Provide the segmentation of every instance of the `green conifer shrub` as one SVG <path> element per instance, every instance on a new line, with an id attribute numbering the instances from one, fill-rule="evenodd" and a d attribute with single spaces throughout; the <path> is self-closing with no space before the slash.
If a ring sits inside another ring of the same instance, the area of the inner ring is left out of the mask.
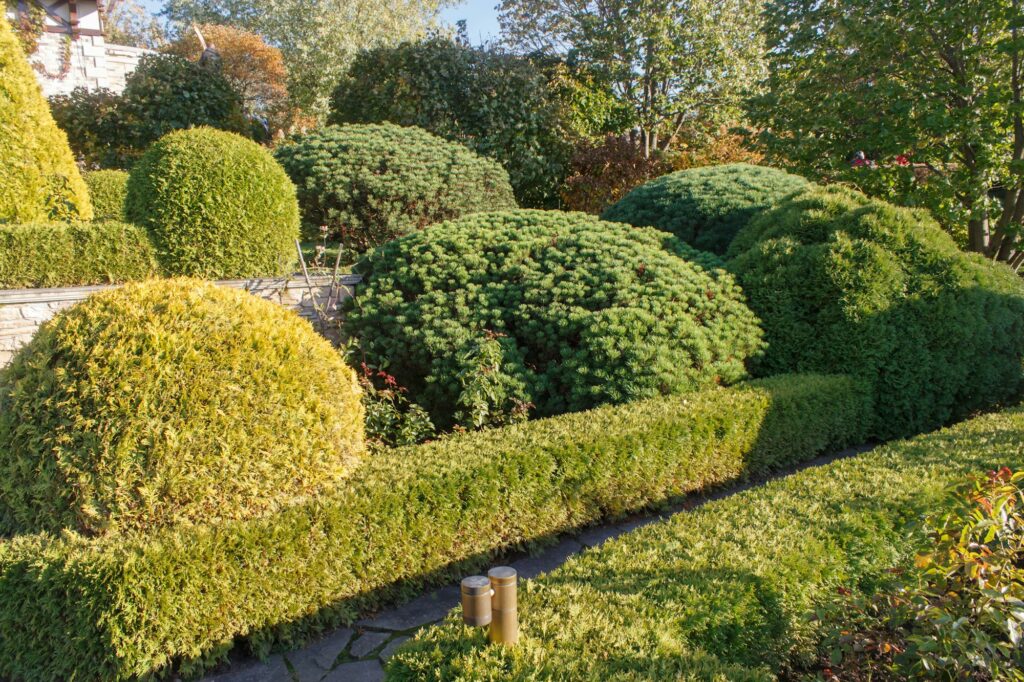
<path id="1" fill-rule="evenodd" d="M 639 226 L 649 226 L 673 233 L 681 240 L 699 249 L 724 254 L 735 235 L 753 218 L 789 194 L 806 188 L 809 183 L 802 178 L 779 170 L 742 163 L 693 168 L 661 176 L 633 190 L 601 215 L 603 219 Z"/>
<path id="2" fill-rule="evenodd" d="M 862 377 L 874 386 L 878 437 L 919 433 L 982 408 L 1015 398 L 1024 386 L 1024 282 L 1007 267 L 960 251 L 954 242 L 926 212 L 898 208 L 845 188 L 811 188 L 754 219 L 732 242 L 729 265 L 765 327 L 768 350 L 755 362 L 754 371 L 764 376 L 789 371 L 830 371 Z"/>
<path id="3" fill-rule="evenodd" d="M 189 279 L 152 280 L 98 293 L 48 321 L 0 374 L 0 534 L 69 530 L 92 536 L 261 516 L 337 485 L 356 464 L 363 451 L 363 412 L 356 376 L 332 346 L 295 313 L 243 291 Z"/>
<path id="4" fill-rule="evenodd" d="M 86 187 L 76 165 L 65 134 L 56 125 L 25 55 L 5 16 L 0 15 L 0 223 L 55 219 L 60 220 L 80 219 L 89 220 L 93 215 Z"/>
<path id="5" fill-rule="evenodd" d="M 524 412 L 544 416 L 645 397 L 678 393 L 713 384 L 730 384 L 746 376 L 745 361 L 761 349 L 761 331 L 736 284 L 712 255 L 693 250 L 667 234 L 645 228 L 629 229 L 580 213 L 524 210 L 478 214 L 436 225 L 388 243 L 365 256 L 357 266 L 365 282 L 346 322 L 369 362 L 384 369 L 410 390 L 440 427 L 452 426 L 455 410 L 487 423 L 508 423 Z"/>
<path id="6" fill-rule="evenodd" d="M 169 274 L 224 279 L 282 275 L 290 272 L 296 256 L 294 241 L 299 235 L 299 213 L 293 184 L 268 151 L 256 143 L 231 133 L 206 127 L 172 132 L 152 145 L 133 168 L 128 181 L 125 211 L 127 219 L 149 230 L 162 265 Z"/>
<path id="7" fill-rule="evenodd" d="M 128 173 L 120 170 L 94 170 L 84 172 L 83 177 L 88 187 L 96 220 L 115 220 L 119 221 L 124 219 L 124 203 L 127 190 Z"/>
<path id="8" fill-rule="evenodd" d="M 329 239 L 339 239 L 350 249 L 360 252 L 427 225 L 478 211 L 517 208 L 507 174 L 496 161 L 479 156 L 461 144 L 447 141 L 419 128 L 384 124 L 328 126 L 302 136 L 276 149 L 276 156 L 297 186 L 305 236 L 314 237 L 321 226 L 327 226 Z"/>

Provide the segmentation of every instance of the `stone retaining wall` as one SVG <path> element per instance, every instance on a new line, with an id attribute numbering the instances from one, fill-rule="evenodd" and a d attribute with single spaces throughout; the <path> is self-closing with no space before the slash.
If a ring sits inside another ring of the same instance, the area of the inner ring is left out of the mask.
<path id="1" fill-rule="evenodd" d="M 344 275 L 338 278 L 337 302 L 330 311 L 326 309 L 331 295 L 331 276 L 310 276 L 311 287 L 302 276 L 286 278 L 222 281 L 220 285 L 243 289 L 294 310 L 332 340 L 336 340 L 340 318 L 339 303 L 354 295 L 355 286 L 361 281 L 359 275 Z M 117 287 L 116 285 L 61 288 L 0 290 L 0 367 L 6 366 L 17 349 L 31 339 L 40 325 L 54 316 L 58 311 L 86 298 L 94 292 Z"/>

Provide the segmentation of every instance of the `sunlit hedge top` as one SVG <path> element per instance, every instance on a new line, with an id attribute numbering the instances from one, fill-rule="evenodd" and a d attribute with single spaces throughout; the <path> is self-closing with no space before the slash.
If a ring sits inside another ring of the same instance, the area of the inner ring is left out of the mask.
<path id="1" fill-rule="evenodd" d="M 248 293 L 194 280 L 155 280 L 101 293 L 61 313 L 45 326 L 0 375 L 0 534 L 68 528 L 92 535 L 263 514 L 336 483 L 354 466 L 363 449 L 363 413 L 356 378 L 334 349 L 303 320 L 284 308 Z"/>
<path id="2" fill-rule="evenodd" d="M 276 155 L 298 188 L 305 233 L 312 237 L 323 224 L 328 227 L 330 238 L 342 240 L 347 247 L 360 252 L 427 225 L 482 210 L 498 210 L 516 207 L 507 173 L 497 162 L 477 155 L 461 144 L 447 141 L 419 128 L 384 124 L 330 126 L 314 131 L 278 148 Z"/>
<path id="3" fill-rule="evenodd" d="M 497 338 L 503 355 L 489 371 L 502 374 L 522 402 L 534 405 L 533 414 L 548 415 L 661 394 L 678 393 L 709 384 L 733 382 L 745 377 L 745 360 L 761 348 L 761 333 L 757 320 L 744 303 L 739 288 L 712 255 L 695 251 L 666 234 L 643 228 L 629 229 L 580 213 L 524 210 L 481 214 L 436 225 L 387 244 L 368 254 L 356 268 L 366 279 L 346 324 L 372 362 L 385 366 L 419 399 L 441 426 L 451 423 L 453 406 L 460 402 L 467 358 L 484 337 Z"/>
<path id="4" fill-rule="evenodd" d="M 724 254 L 735 235 L 753 218 L 789 194 L 807 188 L 808 182 L 802 178 L 779 170 L 742 163 L 694 168 L 659 177 L 633 190 L 602 214 L 603 219 L 639 226 L 650 226 L 671 232 L 685 242 L 699 249 Z"/>
<path id="5" fill-rule="evenodd" d="M 795 370 L 840 372 L 862 376 L 874 386 L 879 436 L 919 433 L 976 409 L 1016 397 L 1022 386 L 1022 357 L 1024 353 L 1024 282 L 1008 268 L 959 251 L 952 240 L 926 212 L 898 208 L 843 188 L 815 188 L 795 196 L 755 220 L 733 240 L 730 266 L 764 324 L 769 348 L 756 365 L 757 373 L 768 374 Z"/>

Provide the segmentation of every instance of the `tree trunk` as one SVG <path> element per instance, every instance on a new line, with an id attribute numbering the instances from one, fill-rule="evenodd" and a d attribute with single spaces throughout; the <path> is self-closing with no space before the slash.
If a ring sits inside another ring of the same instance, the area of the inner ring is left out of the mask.
<path id="1" fill-rule="evenodd" d="M 968 223 L 968 247 L 970 251 L 988 255 L 989 237 L 989 222 L 987 218 L 979 218 L 977 219 L 971 219 Z"/>

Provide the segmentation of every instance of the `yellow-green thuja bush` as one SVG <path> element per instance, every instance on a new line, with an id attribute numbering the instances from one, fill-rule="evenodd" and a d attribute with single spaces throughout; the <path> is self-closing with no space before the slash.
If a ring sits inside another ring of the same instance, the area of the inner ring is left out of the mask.
<path id="1" fill-rule="evenodd" d="M 91 536 L 258 516 L 335 486 L 355 466 L 363 451 L 363 413 L 356 376 L 330 344 L 293 312 L 244 292 L 190 279 L 150 280 L 97 294 L 47 322 L 0 375 L 0 534 L 69 529 Z"/>
<path id="2" fill-rule="evenodd" d="M 30 66 L 5 16 L 0 12 L 0 223 L 55 219 L 91 219 L 93 214 L 86 186 L 77 168 L 65 134 L 55 123 Z"/>
<path id="3" fill-rule="evenodd" d="M 83 176 L 88 188 L 96 220 L 107 220 L 120 221 L 124 220 L 124 206 L 127 189 L 128 173 L 121 170 L 106 169 L 86 171 Z"/>
<path id="4" fill-rule="evenodd" d="M 296 259 L 294 240 L 299 236 L 299 212 L 295 187 L 267 149 L 234 133 L 201 127 L 168 133 L 151 146 L 133 167 L 128 181 L 124 212 L 127 219 L 149 230 L 162 265 L 169 274 L 218 279 L 245 278 L 289 274 Z"/>

